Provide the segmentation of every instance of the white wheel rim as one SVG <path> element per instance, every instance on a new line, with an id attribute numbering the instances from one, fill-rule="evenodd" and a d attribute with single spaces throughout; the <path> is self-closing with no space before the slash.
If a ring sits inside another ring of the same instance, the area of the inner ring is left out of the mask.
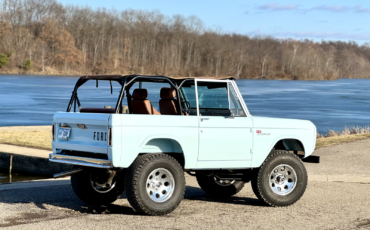
<path id="1" fill-rule="evenodd" d="M 153 170 L 149 175 L 146 182 L 146 190 L 148 195 L 153 201 L 161 203 L 166 201 L 171 198 L 175 188 L 175 182 L 174 178 L 172 174 L 169 170 L 163 168 L 160 168 Z"/>
<path id="2" fill-rule="evenodd" d="M 297 176 L 295 171 L 291 166 L 284 164 L 282 164 L 277 166 L 273 169 L 269 175 L 269 183 L 270 187 L 275 194 L 283 196 L 290 194 L 294 189 L 296 187 L 297 181 Z"/>

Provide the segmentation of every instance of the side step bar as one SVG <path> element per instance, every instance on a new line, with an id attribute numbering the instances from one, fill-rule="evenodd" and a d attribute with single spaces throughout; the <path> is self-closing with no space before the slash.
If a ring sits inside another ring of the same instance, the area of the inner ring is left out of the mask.
<path id="1" fill-rule="evenodd" d="M 57 179 L 55 178 L 60 178 L 72 175 L 83 171 L 83 170 L 81 167 L 80 169 L 72 170 L 56 174 L 53 175 L 54 178 Z"/>
<path id="2" fill-rule="evenodd" d="M 111 168 L 112 166 L 112 161 L 108 160 L 104 160 L 91 158 L 78 157 L 65 155 L 62 155 L 50 153 L 49 156 L 49 161 L 58 163 L 62 163 L 89 167 L 102 168 Z"/>

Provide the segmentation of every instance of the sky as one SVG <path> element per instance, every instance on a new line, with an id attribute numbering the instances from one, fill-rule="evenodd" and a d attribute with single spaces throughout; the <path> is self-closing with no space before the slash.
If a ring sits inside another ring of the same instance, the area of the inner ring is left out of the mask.
<path id="1" fill-rule="evenodd" d="M 354 41 L 360 44 L 370 42 L 370 26 L 368 25 L 370 17 L 370 1 L 361 0 L 363 1 L 354 0 L 350 1 L 336 0 L 329 0 L 291 1 L 287 0 L 275 1 L 268 1 L 262 0 L 258 1 L 234 0 L 189 0 L 183 1 L 143 0 L 60 0 L 58 1 L 64 4 L 84 6 L 89 6 L 93 8 L 101 8 L 123 10 L 127 9 L 154 10 L 158 10 L 166 16 L 171 16 L 176 14 L 180 14 L 187 17 L 194 15 L 201 19 L 206 27 L 225 33 L 237 33 L 252 36 L 272 36 L 278 38 L 307 39 L 317 41 L 328 40 Z"/>

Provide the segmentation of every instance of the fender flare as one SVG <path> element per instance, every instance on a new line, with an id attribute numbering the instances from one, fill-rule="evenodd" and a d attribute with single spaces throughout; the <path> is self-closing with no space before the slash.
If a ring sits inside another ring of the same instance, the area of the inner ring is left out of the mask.
<path id="1" fill-rule="evenodd" d="M 282 136 L 278 136 L 271 141 L 271 143 L 269 147 L 267 148 L 266 152 L 262 153 L 261 154 L 259 157 L 253 157 L 252 163 L 253 167 L 260 167 L 268 156 L 276 144 L 280 141 L 289 139 L 299 141 L 302 145 L 303 150 L 305 151 L 307 150 L 305 145 L 301 138 L 296 136 L 284 135 Z M 305 157 L 307 157 L 309 155 L 306 151 L 305 153 Z"/>
<path id="2" fill-rule="evenodd" d="M 150 141 L 155 140 L 161 140 L 159 139 L 169 140 L 173 141 L 178 144 L 178 145 L 181 149 L 181 154 L 183 155 L 184 161 L 184 166 L 185 166 L 187 161 L 186 160 L 186 151 L 184 147 L 181 143 L 182 143 L 180 138 L 170 135 L 152 135 L 147 137 L 141 142 L 141 143 L 138 148 L 138 155 L 140 154 L 143 149 Z"/>

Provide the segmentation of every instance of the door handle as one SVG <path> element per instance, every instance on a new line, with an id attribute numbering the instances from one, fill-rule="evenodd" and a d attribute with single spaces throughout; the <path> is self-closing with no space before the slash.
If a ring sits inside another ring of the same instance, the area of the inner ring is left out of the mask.
<path id="1" fill-rule="evenodd" d="M 208 118 L 201 118 L 201 122 L 208 120 L 211 120 Z"/>

